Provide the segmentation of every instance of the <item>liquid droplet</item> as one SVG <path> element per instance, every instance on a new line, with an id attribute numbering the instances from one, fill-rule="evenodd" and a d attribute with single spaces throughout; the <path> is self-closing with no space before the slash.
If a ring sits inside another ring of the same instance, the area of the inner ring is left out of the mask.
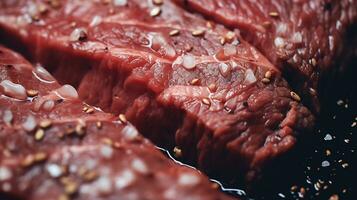
<path id="1" fill-rule="evenodd" d="M 52 83 L 56 81 L 55 80 L 52 76 L 46 69 L 39 65 L 38 65 L 33 72 L 33 74 L 36 78 L 42 82 L 48 83 Z"/>
<path id="2" fill-rule="evenodd" d="M 3 80 L 0 84 L 3 88 L 3 93 L 7 96 L 21 100 L 26 100 L 27 98 L 26 90 L 22 85 L 18 84 L 16 84 L 8 80 Z"/>

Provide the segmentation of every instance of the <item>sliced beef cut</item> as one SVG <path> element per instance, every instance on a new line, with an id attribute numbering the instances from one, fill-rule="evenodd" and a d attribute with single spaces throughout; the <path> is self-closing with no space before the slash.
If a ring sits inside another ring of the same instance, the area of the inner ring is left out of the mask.
<path id="1" fill-rule="evenodd" d="M 2 42 L 20 50 L 33 61 L 37 61 L 48 67 L 60 81 L 78 86 L 80 98 L 91 104 L 116 114 L 124 113 L 133 124 L 150 139 L 160 146 L 175 150 L 177 155 L 208 173 L 224 175 L 230 177 L 239 176 L 251 180 L 258 177 L 267 164 L 294 148 L 299 135 L 308 133 L 313 123 L 313 118 L 310 112 L 299 103 L 300 97 L 292 91 L 277 69 L 253 47 L 239 38 L 238 32 L 232 32 L 219 25 L 214 25 L 201 18 L 186 12 L 168 0 L 158 6 L 150 1 L 132 0 L 122 5 L 117 2 L 87 1 L 63 1 L 58 5 L 54 6 L 46 1 L 31 1 L 2 1 L 0 13 L 0 26 Z M 227 38 L 222 42 L 221 36 Z"/>
<path id="2" fill-rule="evenodd" d="M 314 111 L 319 111 L 319 104 L 318 93 L 323 92 L 326 81 L 321 80 L 339 71 L 343 71 L 340 64 L 343 59 L 353 51 L 351 47 L 351 37 L 356 36 L 357 9 L 357 0 L 262 0 L 258 1 L 246 0 L 174 0 L 184 6 L 201 13 L 206 16 L 230 27 L 240 28 L 243 38 L 255 46 L 274 64 L 287 74 L 287 78 L 291 80 L 291 85 L 299 90 L 304 97 L 310 98 L 304 98 Z"/>
<path id="3" fill-rule="evenodd" d="M 0 194 L 14 198 L 34 200 L 41 199 L 56 199 L 60 200 L 71 199 L 134 199 L 142 200 L 147 199 L 213 199 L 233 199 L 216 190 L 210 181 L 196 170 L 178 165 L 164 156 L 155 146 L 141 136 L 133 126 L 122 117 L 117 117 L 103 112 L 80 101 L 76 90 L 70 85 L 59 85 L 53 77 L 41 66 L 33 67 L 19 55 L 0 46 Z"/>

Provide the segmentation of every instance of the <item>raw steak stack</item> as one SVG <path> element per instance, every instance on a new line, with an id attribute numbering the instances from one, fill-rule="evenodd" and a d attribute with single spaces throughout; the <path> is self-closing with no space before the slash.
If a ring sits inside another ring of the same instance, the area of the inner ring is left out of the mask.
<path id="1" fill-rule="evenodd" d="M 134 199 L 140 200 L 147 199 L 213 199 L 232 199 L 220 193 L 208 179 L 195 170 L 177 165 L 173 161 L 169 160 L 146 139 L 142 137 L 132 125 L 127 122 L 124 116 L 117 117 L 103 112 L 80 101 L 75 89 L 69 85 L 59 85 L 56 81 L 45 69 L 40 66 L 33 67 L 19 55 L 0 46 L 0 197 L 4 198 L 3 193 L 9 199 L 27 199 L 31 200 L 46 199 L 56 199 L 60 200 L 73 199 Z"/>
<path id="2" fill-rule="evenodd" d="M 175 148 L 177 154 L 207 172 L 243 177 L 248 180 L 258 178 L 265 166 L 294 147 L 299 135 L 308 133 L 313 124 L 313 118 L 310 112 L 299 103 L 300 99 L 299 95 L 292 91 L 277 69 L 253 47 L 240 38 L 238 34 L 188 13 L 169 1 L 163 3 L 137 0 L 129 1 L 76 1 L 72 0 L 58 1 L 1 1 L 0 26 L 2 42 L 20 50 L 33 61 L 39 62 L 48 67 L 60 81 L 77 85 L 81 100 L 116 114 L 123 113 L 146 136 L 159 145 L 168 148 Z"/>

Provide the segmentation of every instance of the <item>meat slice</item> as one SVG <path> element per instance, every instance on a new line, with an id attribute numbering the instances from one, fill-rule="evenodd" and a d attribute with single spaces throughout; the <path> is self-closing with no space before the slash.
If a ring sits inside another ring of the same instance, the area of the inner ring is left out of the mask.
<path id="1" fill-rule="evenodd" d="M 326 87 L 326 82 L 331 81 L 330 76 L 336 72 L 341 71 L 341 61 L 354 51 L 350 48 L 353 47 L 352 37 L 356 37 L 357 7 L 357 0 L 351 0 L 262 0 L 258 1 L 244 0 L 174 0 L 184 6 L 201 13 L 208 17 L 226 25 L 230 27 L 239 28 L 242 32 L 242 37 L 255 46 L 274 64 L 287 74 L 287 76 L 291 81 L 292 86 L 300 91 L 306 103 L 310 105 L 313 110 L 319 112 L 319 103 L 318 96 Z"/>
<path id="2" fill-rule="evenodd" d="M 19 55 L 0 46 L 0 192 L 0 196 L 6 194 L 10 198 L 35 200 L 36 199 L 57 199 L 61 200 L 70 199 L 139 199 L 206 199 L 234 199 L 226 196 L 213 187 L 210 181 L 196 170 L 177 165 L 173 161 L 169 160 L 153 145 L 139 134 L 135 128 L 122 117 L 119 118 L 88 105 L 79 100 L 76 90 L 70 85 L 59 85 L 56 81 L 45 69 L 38 65 L 34 68 Z"/>
<path id="3" fill-rule="evenodd" d="M 66 0 L 55 6 L 42 1 L 2 1 L 0 13 L 0 27 L 3 42 L 24 52 L 31 60 L 40 62 L 51 70 L 59 80 L 78 86 L 80 98 L 90 104 L 116 114 L 123 113 L 146 136 L 160 146 L 171 149 L 175 148 L 176 154 L 206 172 L 231 177 L 237 176 L 250 180 L 259 177 L 265 166 L 294 147 L 299 135 L 308 133 L 313 123 L 313 118 L 310 112 L 298 102 L 301 98 L 292 91 L 277 69 L 253 47 L 240 38 L 237 32 L 231 32 L 219 25 L 215 25 L 184 11 L 169 0 L 159 5 L 147 1 L 133 0 L 122 5 L 117 2 L 85 1 Z M 222 36 L 226 37 L 225 42 L 220 41 Z"/>

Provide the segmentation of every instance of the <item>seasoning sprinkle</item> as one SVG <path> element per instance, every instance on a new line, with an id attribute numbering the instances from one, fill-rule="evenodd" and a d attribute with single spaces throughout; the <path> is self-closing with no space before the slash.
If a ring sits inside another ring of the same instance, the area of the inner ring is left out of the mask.
<path id="1" fill-rule="evenodd" d="M 297 191 L 298 187 L 295 185 L 293 186 L 292 186 L 290 190 L 293 192 Z"/>
<path id="2" fill-rule="evenodd" d="M 31 89 L 26 91 L 27 95 L 27 96 L 32 97 L 34 97 L 38 95 L 40 93 L 36 90 L 33 90 Z"/>
<path id="3" fill-rule="evenodd" d="M 78 184 L 76 182 L 72 181 L 66 184 L 65 185 L 64 189 L 66 194 L 68 195 L 72 195 L 76 193 L 78 189 Z"/>
<path id="4" fill-rule="evenodd" d="M 47 6 L 45 4 L 41 4 L 38 6 L 38 10 L 41 14 L 45 14 L 48 10 Z"/>
<path id="5" fill-rule="evenodd" d="M 207 98 L 203 98 L 202 101 L 202 103 L 209 106 L 211 103 L 209 99 Z"/>
<path id="6" fill-rule="evenodd" d="M 339 196 L 337 194 L 333 194 L 335 195 L 330 196 L 329 200 L 339 200 Z"/>
<path id="7" fill-rule="evenodd" d="M 280 15 L 276 12 L 269 12 L 269 16 L 274 17 L 278 17 Z"/>
<path id="8" fill-rule="evenodd" d="M 90 114 L 94 112 L 94 108 L 90 107 L 88 108 L 87 108 L 85 112 L 88 114 Z"/>
<path id="9" fill-rule="evenodd" d="M 174 36 L 179 35 L 180 31 L 177 29 L 173 29 L 175 30 L 171 30 L 169 33 L 170 36 Z"/>
<path id="10" fill-rule="evenodd" d="M 161 13 L 161 8 L 160 7 L 157 7 L 153 8 L 150 12 L 150 16 L 153 17 L 159 16 Z"/>
<path id="11" fill-rule="evenodd" d="M 317 64 L 317 62 L 315 58 L 312 58 L 311 60 L 311 64 L 315 67 Z"/>
<path id="12" fill-rule="evenodd" d="M 196 85 L 199 84 L 200 80 L 201 79 L 194 78 L 196 79 L 191 80 L 190 84 L 192 85 Z"/>
<path id="13" fill-rule="evenodd" d="M 290 95 L 295 101 L 301 101 L 301 100 L 300 96 L 296 93 L 292 91 L 291 90 Z"/>
<path id="14" fill-rule="evenodd" d="M 47 159 L 48 156 L 47 155 L 45 152 L 38 152 L 40 153 L 36 153 L 34 156 L 34 161 L 39 162 L 41 162 Z"/>
<path id="15" fill-rule="evenodd" d="M 99 129 L 103 128 L 102 127 L 102 122 L 98 121 L 97 123 L 96 121 L 96 127 Z"/>
<path id="16" fill-rule="evenodd" d="M 47 119 L 40 121 L 39 126 L 44 129 L 48 128 L 52 125 L 52 121 L 48 119 Z"/>
<path id="17" fill-rule="evenodd" d="M 203 36 L 205 34 L 205 30 L 201 29 L 197 29 L 197 30 L 192 31 L 192 35 L 196 37 L 201 36 Z"/>
<path id="18" fill-rule="evenodd" d="M 341 165 L 343 168 L 346 168 L 350 165 L 348 163 L 344 163 Z"/>
<path id="19" fill-rule="evenodd" d="M 214 26 L 214 22 L 210 21 L 207 21 L 206 23 L 206 27 L 212 29 Z"/>
<path id="20" fill-rule="evenodd" d="M 82 110 L 84 112 L 86 112 L 88 109 L 87 105 L 86 107 L 85 105 Z"/>
<path id="21" fill-rule="evenodd" d="M 299 197 L 302 198 L 305 196 L 306 191 L 304 187 L 301 187 L 299 193 Z"/>
<path id="22" fill-rule="evenodd" d="M 235 38 L 235 33 L 232 31 L 228 31 L 225 35 L 225 39 L 230 42 Z"/>
<path id="23" fill-rule="evenodd" d="M 264 77 L 270 79 L 272 76 L 272 72 L 270 71 L 266 71 Z"/>
<path id="24" fill-rule="evenodd" d="M 178 158 L 182 156 L 182 150 L 178 147 L 176 147 L 178 146 L 174 147 L 173 151 L 176 158 Z"/>
<path id="25" fill-rule="evenodd" d="M 79 136 L 83 136 L 85 133 L 85 126 L 84 122 L 80 122 L 76 125 L 75 130 L 76 134 Z"/>
<path id="26" fill-rule="evenodd" d="M 123 114 L 119 114 L 119 119 L 122 123 L 126 124 L 124 123 L 127 123 L 127 120 L 125 115 Z"/>
<path id="27" fill-rule="evenodd" d="M 226 41 L 225 37 L 220 37 L 220 44 L 223 45 L 227 42 Z"/>
<path id="28" fill-rule="evenodd" d="M 330 134 L 326 134 L 324 138 L 324 140 L 328 141 L 333 139 L 332 135 Z M 320 133 L 320 130 L 317 131 Z"/>
<path id="29" fill-rule="evenodd" d="M 37 130 L 34 137 L 35 137 L 35 140 L 39 141 L 43 139 L 45 134 L 44 130 L 40 128 L 40 129 Z"/>
<path id="30" fill-rule="evenodd" d="M 309 90 L 310 94 L 315 96 L 317 94 L 315 89 L 314 89 L 310 87 Z"/>
<path id="31" fill-rule="evenodd" d="M 261 81 L 264 83 L 269 83 L 270 81 L 271 80 L 267 78 L 263 78 Z"/>
<path id="32" fill-rule="evenodd" d="M 47 159 L 48 157 L 48 155 L 44 152 L 41 152 L 37 153 L 33 155 L 32 154 L 28 155 L 22 160 L 21 165 L 23 167 L 27 167 L 31 166 L 37 162 L 41 162 Z"/>
<path id="33" fill-rule="evenodd" d="M 153 4 L 158 5 L 162 5 L 163 4 L 163 0 L 152 0 Z"/>
<path id="34" fill-rule="evenodd" d="M 31 17 L 33 21 L 39 21 L 40 19 L 40 15 L 39 17 L 38 13 L 34 14 L 31 14 Z"/>
<path id="35" fill-rule="evenodd" d="M 325 160 L 325 162 L 324 160 L 321 164 L 322 167 L 329 167 L 330 166 L 330 162 Z"/>
<path id="36" fill-rule="evenodd" d="M 317 181 L 314 185 L 315 190 L 318 191 L 321 189 L 321 184 L 318 182 Z"/>

